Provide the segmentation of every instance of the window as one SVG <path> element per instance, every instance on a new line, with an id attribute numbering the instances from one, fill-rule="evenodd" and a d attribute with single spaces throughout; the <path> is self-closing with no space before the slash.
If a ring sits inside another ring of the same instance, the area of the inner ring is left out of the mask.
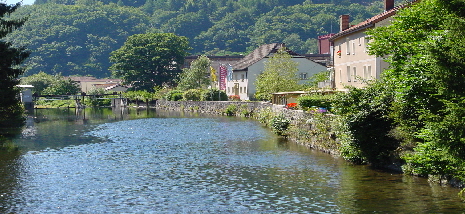
<path id="1" fill-rule="evenodd" d="M 356 41 L 352 42 L 352 50 L 351 50 L 353 55 L 355 55 L 355 49 L 356 45 L 355 42 Z"/>
<path id="2" fill-rule="evenodd" d="M 340 81 L 338 82 L 342 82 L 342 71 L 340 68 L 339 73 L 339 79 Z"/>
<path id="3" fill-rule="evenodd" d="M 299 74 L 300 80 L 306 80 L 307 78 L 307 73 L 301 73 Z"/>
<path id="4" fill-rule="evenodd" d="M 357 74 L 356 67 L 353 67 L 353 75 L 354 79 L 353 77 L 353 82 L 356 82 L 357 80 Z"/>
<path id="5" fill-rule="evenodd" d="M 347 66 L 347 72 L 346 70 L 347 78 L 347 82 L 351 82 L 351 73 L 350 66 Z"/>
<path id="6" fill-rule="evenodd" d="M 350 43 L 349 38 L 346 38 L 346 54 L 349 55 L 350 53 Z"/>
<path id="7" fill-rule="evenodd" d="M 368 52 L 368 46 L 370 39 L 369 37 L 365 37 L 365 42 L 364 40 L 365 44 L 364 43 L 365 48 L 364 46 L 365 50 L 363 51 Z"/>
<path id="8" fill-rule="evenodd" d="M 360 36 L 358 39 L 358 45 L 361 46 L 362 44 L 362 38 Z"/>
<path id="9" fill-rule="evenodd" d="M 227 93 L 230 93 L 230 87 L 227 87 Z"/>
<path id="10" fill-rule="evenodd" d="M 338 46 L 338 51 L 336 53 L 337 57 L 338 55 L 339 57 L 340 58 L 342 54 L 341 53 L 341 45 Z"/>
<path id="11" fill-rule="evenodd" d="M 371 69 L 371 65 L 368 65 L 367 67 L 367 71 L 368 77 L 366 77 L 370 80 L 371 80 L 373 76 L 371 72 L 372 72 Z"/>
<path id="12" fill-rule="evenodd" d="M 367 66 L 365 65 L 363 68 L 363 77 L 364 79 L 368 79 L 369 77 Z"/>
<path id="13" fill-rule="evenodd" d="M 245 76 L 244 74 L 241 74 L 241 81 L 244 82 Z"/>
<path id="14" fill-rule="evenodd" d="M 240 87 L 240 93 L 242 93 L 242 87 Z"/>
<path id="15" fill-rule="evenodd" d="M 243 90 L 244 93 L 248 93 L 247 92 L 246 88 L 248 87 L 244 87 Z"/>

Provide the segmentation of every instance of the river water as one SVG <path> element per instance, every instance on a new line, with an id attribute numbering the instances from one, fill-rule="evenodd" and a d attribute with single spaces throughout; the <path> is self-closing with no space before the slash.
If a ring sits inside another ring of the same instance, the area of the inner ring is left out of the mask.
<path id="1" fill-rule="evenodd" d="M 373 170 L 365 166 L 354 166 L 336 157 L 299 146 L 279 138 L 254 120 L 241 118 L 186 115 L 180 113 L 129 109 L 124 110 L 92 109 L 76 112 L 72 109 L 45 109 L 36 111 L 28 119 L 27 124 L 14 138 L 14 142 L 22 149 L 18 152 L 0 153 L 0 213 L 368 213 L 461 213 L 465 211 L 465 204 L 457 197 L 459 189 L 430 184 L 425 179 Z"/>

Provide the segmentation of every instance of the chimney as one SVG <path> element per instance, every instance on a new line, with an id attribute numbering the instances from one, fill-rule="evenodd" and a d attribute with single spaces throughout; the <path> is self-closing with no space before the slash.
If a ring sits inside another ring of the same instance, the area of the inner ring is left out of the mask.
<path id="1" fill-rule="evenodd" d="M 385 11 L 388 11 L 394 8 L 394 0 L 384 0 L 384 7 Z"/>
<path id="2" fill-rule="evenodd" d="M 348 15 L 341 15 L 340 18 L 340 30 L 341 32 L 349 28 L 350 26 L 350 21 L 349 23 L 350 16 Z"/>

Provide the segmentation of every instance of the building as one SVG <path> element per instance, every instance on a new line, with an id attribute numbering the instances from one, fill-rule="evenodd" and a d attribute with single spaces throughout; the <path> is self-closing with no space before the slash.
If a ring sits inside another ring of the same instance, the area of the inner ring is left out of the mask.
<path id="1" fill-rule="evenodd" d="M 334 75 L 333 84 L 336 90 L 346 90 L 347 86 L 351 86 L 359 88 L 365 87 L 368 81 L 380 78 L 381 74 L 389 65 L 384 59 L 383 57 L 378 57 L 368 54 L 368 46 L 370 41 L 370 37 L 366 33 L 367 30 L 382 26 L 389 25 L 397 11 L 409 5 L 410 4 L 405 4 L 395 7 L 394 4 L 394 0 L 384 0 L 384 12 L 356 25 L 350 26 L 350 15 L 340 15 L 340 32 L 332 36 L 329 40 L 333 45 L 333 63 L 334 67 L 333 74 Z"/>
<path id="2" fill-rule="evenodd" d="M 228 96 L 235 95 L 239 96 L 241 100 L 249 100 L 253 98 L 256 91 L 255 82 L 257 78 L 264 70 L 264 64 L 272 54 L 277 52 L 280 49 L 285 47 L 285 45 L 281 43 L 275 43 L 263 45 L 256 49 L 251 53 L 232 65 L 232 73 L 226 83 L 226 92 Z M 301 79 L 301 84 L 307 81 L 314 74 L 327 70 L 326 67 L 292 51 L 288 50 L 288 53 L 292 56 L 292 60 L 298 63 L 298 72 L 296 73 Z"/>
<path id="3" fill-rule="evenodd" d="M 124 90 L 128 88 L 126 87 L 123 88 L 119 87 L 115 87 L 117 86 L 121 86 L 122 80 L 120 79 L 98 79 L 94 77 L 67 77 L 76 82 L 78 83 L 80 87 L 82 92 L 86 93 L 90 90 L 96 88 L 103 88 L 106 90 L 110 89 L 117 88 L 117 90 L 110 90 L 113 91 L 126 91 Z"/>

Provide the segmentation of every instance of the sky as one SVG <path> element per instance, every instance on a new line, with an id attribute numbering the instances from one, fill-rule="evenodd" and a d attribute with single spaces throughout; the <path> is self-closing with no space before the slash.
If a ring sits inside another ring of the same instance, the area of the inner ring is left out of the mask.
<path id="1" fill-rule="evenodd" d="M 0 0 L 0 2 L 8 4 L 15 4 L 21 1 L 23 2 L 23 5 L 31 5 L 33 4 L 35 0 Z"/>

